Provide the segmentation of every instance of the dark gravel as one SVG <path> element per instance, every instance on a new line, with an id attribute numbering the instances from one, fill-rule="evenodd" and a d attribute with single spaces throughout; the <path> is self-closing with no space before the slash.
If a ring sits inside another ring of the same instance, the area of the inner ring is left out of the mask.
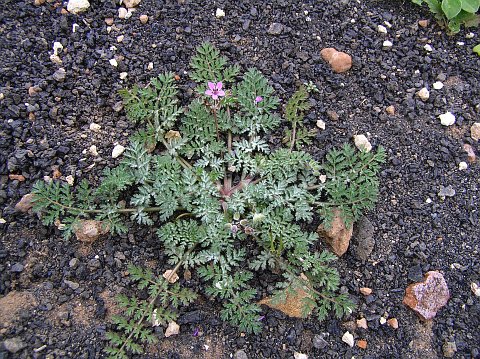
<path id="1" fill-rule="evenodd" d="M 134 128 L 126 119 L 117 91 L 168 70 L 179 73 L 184 102 L 193 95 L 186 71 L 195 47 L 204 41 L 211 41 L 231 60 L 245 69 L 255 66 L 269 78 L 278 95 L 285 99 L 302 83 L 312 81 L 320 91 L 313 96 L 313 110 L 306 120 L 312 128 L 318 118 L 327 122 L 309 151 L 321 157 L 332 147 L 350 141 L 354 134 L 367 134 L 373 145 L 386 147 L 388 159 L 381 174 L 381 189 L 377 208 L 366 215 L 372 226 L 357 232 L 352 248 L 337 263 L 343 278 L 343 290 L 351 293 L 358 305 L 356 311 L 344 321 L 292 320 L 277 312 L 265 309 L 265 329 L 260 335 L 244 335 L 219 320 L 217 305 L 203 298 L 180 313 L 181 334 L 151 348 L 145 358 L 271 358 L 292 358 L 294 351 L 308 354 L 310 358 L 442 358 L 444 343 L 455 342 L 457 358 L 480 358 L 480 299 L 474 296 L 469 285 L 480 280 L 478 189 L 480 178 L 478 163 L 470 164 L 466 171 L 458 171 L 458 162 L 468 160 L 462 144 L 469 143 L 478 154 L 480 146 L 469 137 L 469 127 L 480 119 L 480 58 L 470 51 L 479 38 L 467 39 L 464 31 L 451 38 L 433 21 L 424 29 L 416 24 L 430 14 L 406 1 L 252 1 L 218 2 L 143 0 L 129 20 L 118 20 L 115 0 L 91 0 L 91 9 L 80 15 L 62 14 L 62 1 L 51 1 L 35 7 L 33 1 L 3 0 L 0 9 L 0 92 L 4 97 L 0 102 L 0 216 L 7 222 L 0 225 L 0 297 L 16 291 L 33 295 L 14 313 L 12 323 L 0 323 L 0 358 L 101 358 L 114 295 L 130 287 L 125 272 L 128 262 L 151 267 L 160 273 L 165 269 L 165 258 L 152 230 L 143 228 L 122 237 L 111 237 L 86 248 L 72 240 L 64 242 L 59 231 L 41 225 L 36 217 L 14 213 L 13 208 L 21 196 L 29 192 L 34 182 L 59 170 L 63 179 L 68 175 L 98 183 L 102 169 L 115 163 L 110 154 L 115 142 L 125 145 Z M 430 324 L 424 324 L 401 303 L 405 287 L 431 269 L 443 272 L 451 292 L 451 299 Z M 354 65 L 346 74 L 334 74 L 320 57 L 320 49 L 328 46 L 352 54 Z M 367 339 L 368 349 L 349 348 L 340 338 L 356 319 L 367 317 L 369 330 L 355 329 L 355 339 Z M 457 124 L 448 128 L 441 126 L 437 117 L 448 110 L 457 116 Z M 62 43 L 61 66 L 49 60 L 54 41 Z M 386 314 L 399 320 L 397 331 L 378 322 Z M 431 90 L 429 100 L 423 103 L 414 93 L 425 86 Z M 442 199 L 438 196 L 441 187 L 453 187 L 456 195 Z M 377 33 L 377 24 L 390 23 L 387 36 Z M 358 254 L 362 238 L 374 251 Z M 371 287 L 374 293 L 367 297 L 359 294 L 359 287 Z M 109 34 L 104 20 L 110 16 L 116 18 Z M 226 12 L 224 19 L 214 17 L 217 6 Z M 445 83 L 443 90 L 431 89 L 437 79 Z M 92 121 L 102 126 L 98 133 L 88 129 Z M 381 49 L 384 39 L 394 42 L 390 50 Z M 25 181 L 10 180 L 8 174 L 24 175 Z M 94 158 L 87 149 L 94 144 L 100 156 Z M 145 26 L 138 21 L 141 13 L 150 16 Z M 385 107 L 395 105 L 395 116 L 387 115 Z M 188 286 L 199 285 L 195 272 Z M 435 51 L 429 53 L 422 48 L 429 42 Z M 116 56 L 118 67 L 111 66 L 109 60 Z M 120 79 L 121 71 L 129 73 L 125 80 Z M 117 42 L 118 35 L 125 35 L 122 43 Z M 260 288 L 270 283 L 260 280 Z"/>

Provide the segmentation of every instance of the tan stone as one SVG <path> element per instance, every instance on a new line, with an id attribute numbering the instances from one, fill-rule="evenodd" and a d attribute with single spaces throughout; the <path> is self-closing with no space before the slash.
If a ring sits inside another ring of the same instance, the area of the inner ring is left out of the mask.
<path id="1" fill-rule="evenodd" d="M 428 20 L 419 20 L 418 23 L 421 27 L 426 28 L 428 25 Z"/>
<path id="2" fill-rule="evenodd" d="M 438 311 L 447 304 L 450 294 L 445 280 L 442 274 L 437 271 L 431 271 L 426 273 L 423 282 L 415 283 L 408 286 L 405 292 L 403 303 L 415 311 L 422 319 L 427 320 L 434 318 Z"/>
<path id="3" fill-rule="evenodd" d="M 365 329 L 368 329 L 368 324 L 366 318 L 362 318 L 356 321 L 356 323 L 357 327 Z"/>
<path id="4" fill-rule="evenodd" d="M 399 325 L 398 324 L 398 320 L 395 318 L 391 318 L 387 320 L 387 324 L 392 328 L 394 329 L 398 329 Z"/>
<path id="5" fill-rule="evenodd" d="M 106 25 L 111 26 L 112 26 L 114 22 L 114 18 L 110 17 L 109 18 L 105 18 L 105 21 Z"/>
<path id="6" fill-rule="evenodd" d="M 287 289 L 286 300 L 283 302 L 274 302 L 271 297 L 264 298 L 258 302 L 259 306 L 263 304 L 269 307 L 280 311 L 284 313 L 290 317 L 299 318 L 305 318 L 302 314 L 303 303 L 303 299 L 309 297 L 309 294 L 302 288 L 296 288 L 293 295 Z M 307 316 L 310 314 L 309 312 Z"/>
<path id="7" fill-rule="evenodd" d="M 332 55 L 332 56 L 329 62 L 330 66 L 331 66 L 333 71 L 337 73 L 342 73 L 348 71 L 352 66 L 352 60 L 351 56 L 343 52 L 337 52 Z"/>
<path id="8" fill-rule="evenodd" d="M 325 48 L 320 51 L 321 58 L 328 62 L 329 62 L 333 55 L 334 54 L 339 51 L 335 50 L 337 49 L 331 48 Z"/>
<path id="9" fill-rule="evenodd" d="M 387 114 L 392 116 L 395 115 L 395 107 L 392 105 L 389 106 L 385 108 L 387 109 L 385 109 L 387 113 Z"/>
<path id="10" fill-rule="evenodd" d="M 363 287 L 359 289 L 360 293 L 366 296 L 370 295 L 372 293 L 372 289 L 367 287 Z"/>
<path id="11" fill-rule="evenodd" d="M 92 243 L 95 241 L 101 236 L 109 232 L 109 227 L 100 221 L 90 220 L 84 220 L 77 223 L 74 227 L 74 232 L 77 238 L 80 242 L 87 243 Z"/>
<path id="12" fill-rule="evenodd" d="M 477 122 L 472 125 L 470 130 L 471 134 L 471 138 L 476 141 L 480 140 L 480 122 Z"/>
<path id="13" fill-rule="evenodd" d="M 135 7 L 140 4 L 141 0 L 123 0 L 124 7 L 131 8 Z"/>
<path id="14" fill-rule="evenodd" d="M 9 179 L 12 180 L 16 180 L 20 182 L 21 182 L 25 181 L 25 177 L 23 175 L 13 174 L 9 174 Z"/>
<path id="15" fill-rule="evenodd" d="M 28 194 L 24 195 L 20 201 L 15 205 L 15 211 L 20 212 L 28 212 L 33 206 L 34 193 L 30 193 Z"/>
<path id="16" fill-rule="evenodd" d="M 173 273 L 173 270 L 166 270 L 163 274 L 162 276 L 170 283 L 174 284 L 177 280 L 178 282 L 179 277 L 177 273 Z"/>
<path id="17" fill-rule="evenodd" d="M 34 5 L 39 6 L 44 4 L 45 2 L 45 0 L 34 0 Z"/>
<path id="18" fill-rule="evenodd" d="M 171 321 L 173 322 L 170 322 L 165 332 L 165 337 L 170 337 L 171 335 L 175 335 L 179 334 L 180 328 L 180 327 L 175 321 Z"/>
<path id="19" fill-rule="evenodd" d="M 357 345 L 358 347 L 362 349 L 366 349 L 367 347 L 367 341 L 365 340 L 358 340 Z"/>
<path id="20" fill-rule="evenodd" d="M 353 226 L 347 228 L 344 221 L 341 216 L 341 211 L 335 208 L 333 215 L 333 219 L 330 228 L 327 228 L 322 224 L 317 228 L 317 232 L 322 239 L 329 245 L 332 250 L 337 256 L 341 256 L 347 251 L 353 231 Z"/>
<path id="21" fill-rule="evenodd" d="M 468 160 L 470 163 L 474 163 L 476 160 L 476 156 L 472 146 L 469 144 L 464 144 L 463 147 L 464 151 L 467 152 Z"/>
<path id="22" fill-rule="evenodd" d="M 147 15 L 143 14 L 139 17 L 139 19 L 142 24 L 146 24 L 148 22 L 149 18 Z"/>

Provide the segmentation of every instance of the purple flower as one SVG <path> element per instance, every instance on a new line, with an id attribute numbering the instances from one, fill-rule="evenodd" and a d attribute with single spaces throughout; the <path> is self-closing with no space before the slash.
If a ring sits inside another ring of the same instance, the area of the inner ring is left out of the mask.
<path id="1" fill-rule="evenodd" d="M 195 337 L 199 335 L 199 329 L 200 328 L 196 327 L 192 335 Z"/>
<path id="2" fill-rule="evenodd" d="M 265 316 L 261 316 L 256 320 L 261 321 L 265 318 Z"/>
<path id="3" fill-rule="evenodd" d="M 215 83 L 211 82 L 208 82 L 208 85 L 209 89 L 205 91 L 205 94 L 212 97 L 213 100 L 217 100 L 220 96 L 221 97 L 225 96 L 225 92 L 222 90 L 223 84 L 222 82 Z"/>
<path id="4" fill-rule="evenodd" d="M 258 95 L 255 99 L 255 104 L 259 103 L 259 102 L 263 101 L 263 97 L 259 96 Z"/>

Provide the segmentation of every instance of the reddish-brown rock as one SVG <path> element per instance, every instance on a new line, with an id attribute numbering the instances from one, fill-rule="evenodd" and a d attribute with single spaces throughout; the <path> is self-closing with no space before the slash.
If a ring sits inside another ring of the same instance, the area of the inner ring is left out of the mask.
<path id="1" fill-rule="evenodd" d="M 24 195 L 20 201 L 15 205 L 15 211 L 20 212 L 28 212 L 33 206 L 33 202 L 34 194 L 30 193 L 25 195 Z"/>
<path id="2" fill-rule="evenodd" d="M 12 180 L 16 180 L 20 182 L 21 182 L 25 181 L 25 177 L 23 175 L 13 174 L 9 174 L 9 179 Z"/>
<path id="3" fill-rule="evenodd" d="M 357 345 L 358 347 L 362 349 L 366 349 L 367 347 L 367 341 L 365 340 L 358 340 Z"/>
<path id="4" fill-rule="evenodd" d="M 470 163 L 474 163 L 476 160 L 476 155 L 474 151 L 472 146 L 469 144 L 464 144 L 463 146 L 464 150 L 467 154 L 468 158 L 468 160 Z"/>
<path id="5" fill-rule="evenodd" d="M 326 48 L 322 49 L 320 53 L 323 59 L 329 63 L 333 71 L 337 73 L 342 73 L 348 71 L 352 66 L 352 60 L 351 56 L 344 52 L 340 52 L 333 48 Z"/>
<path id="6" fill-rule="evenodd" d="M 347 251 L 353 231 L 353 226 L 347 228 L 343 219 L 342 219 L 340 210 L 336 209 L 335 208 L 332 222 L 331 227 L 327 228 L 322 224 L 317 228 L 317 232 L 322 239 L 329 245 L 332 250 L 337 256 L 341 256 Z"/>
<path id="7" fill-rule="evenodd" d="M 109 232 L 109 227 L 104 224 L 100 221 L 90 220 L 84 220 L 76 224 L 74 228 L 74 232 L 78 240 L 85 243 L 92 243 L 97 240 L 100 236 L 105 234 Z"/>
<path id="8" fill-rule="evenodd" d="M 448 301 L 450 294 L 445 280 L 442 274 L 437 271 L 431 271 L 426 273 L 423 282 L 416 283 L 412 284 L 407 287 L 403 301 L 403 303 L 415 311 L 422 319 L 427 320 L 434 318 L 437 313 Z"/>

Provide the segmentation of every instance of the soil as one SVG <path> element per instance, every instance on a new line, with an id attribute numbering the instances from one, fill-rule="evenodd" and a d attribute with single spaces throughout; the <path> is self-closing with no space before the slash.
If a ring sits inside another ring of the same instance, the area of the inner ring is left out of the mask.
<path id="1" fill-rule="evenodd" d="M 351 141 L 354 134 L 367 134 L 374 147 L 384 146 L 388 158 L 380 176 L 381 188 L 377 207 L 365 215 L 373 226 L 374 250 L 365 261 L 357 255 L 355 244 L 336 264 L 342 277 L 342 290 L 349 292 L 357 304 L 356 310 L 345 320 L 290 319 L 278 311 L 263 307 L 265 328 L 260 335 L 244 335 L 219 319 L 219 305 L 202 297 L 182 312 L 181 334 L 165 339 L 159 327 L 160 344 L 147 348 L 146 358 L 241 358 L 241 349 L 251 358 L 292 358 L 296 351 L 314 358 L 443 358 L 443 345 L 455 341 L 457 358 L 480 358 L 480 300 L 470 289 L 471 282 L 480 282 L 479 163 L 469 163 L 462 145 L 469 144 L 480 154 L 480 144 L 470 138 L 470 125 L 480 121 L 480 58 L 470 50 L 478 43 L 478 28 L 463 30 L 454 37 L 448 36 L 425 9 L 406 1 L 244 1 L 142 0 L 130 19 L 119 19 L 116 0 L 92 0 L 89 11 L 76 15 L 66 13 L 66 2 L 51 0 L 37 7 L 32 0 L 2 0 L 0 11 L 0 94 L 0 217 L 5 220 L 0 225 L 0 341 L 18 337 L 26 346 L 13 355 L 0 344 L 0 358 L 102 358 L 106 331 L 112 328 L 108 318 L 117 311 L 113 296 L 131 288 L 125 272 L 129 263 L 151 267 L 160 274 L 168 267 L 153 229 L 136 229 L 124 236 L 109 236 L 86 247 L 72 239 L 66 242 L 55 227 L 43 227 L 36 216 L 14 212 L 14 206 L 35 181 L 54 174 L 62 179 L 69 175 L 98 184 L 103 168 L 116 165 L 110 154 L 116 142 L 125 146 L 134 128 L 121 108 L 117 90 L 139 84 L 167 70 L 178 74 L 184 103 L 192 96 L 191 84 L 185 72 L 197 45 L 209 40 L 243 70 L 255 66 L 269 78 L 279 97 L 286 99 L 300 84 L 311 81 L 320 89 L 313 96 L 311 113 L 307 117 L 307 126 L 313 127 L 319 118 L 327 123 L 308 150 L 320 159 L 330 148 Z M 401 303 L 405 288 L 431 269 L 444 273 L 452 298 L 430 323 L 424 323 Z M 346 73 L 336 75 L 320 57 L 320 49 L 332 46 L 353 56 L 353 67 Z M 370 328 L 353 330 L 355 340 L 366 339 L 368 348 L 348 347 L 341 339 L 354 320 L 366 317 Z M 438 116 L 448 111 L 456 115 L 456 124 L 447 128 L 441 125 Z M 50 61 L 54 41 L 62 43 L 61 66 Z M 380 324 L 380 316 L 397 317 L 399 329 Z M 440 185 L 456 189 L 454 197 L 439 198 Z M 430 89 L 430 98 L 424 103 L 414 94 L 424 86 Z M 271 23 L 282 23 L 280 35 L 268 34 Z M 374 289 L 367 298 L 358 292 L 362 286 Z M 88 155 L 90 145 L 97 145 L 98 157 Z M 437 80 L 444 82 L 444 88 L 436 91 L 431 86 Z M 102 126 L 98 133 L 88 129 L 92 121 Z M 58 81 L 57 69 L 65 68 L 65 80 Z M 224 18 L 215 18 L 217 6 L 226 12 Z M 141 13 L 150 16 L 146 25 L 138 21 Z M 420 19 L 430 19 L 426 29 L 417 25 Z M 380 23 L 387 27 L 387 35 L 376 31 Z M 104 19 L 115 18 L 109 33 Z M 461 160 L 470 164 L 466 170 L 458 170 Z M 26 180 L 10 179 L 9 174 L 23 175 Z M 385 108 L 393 104 L 396 114 L 389 115 Z M 386 39 L 394 43 L 390 49 L 381 46 Z M 119 66 L 115 67 L 108 62 L 115 56 Z M 191 287 L 199 284 L 194 272 Z M 128 72 L 127 78 L 121 81 L 119 73 Z M 65 280 L 78 284 L 78 288 L 66 284 Z M 269 285 L 259 279 L 259 288 Z M 434 51 L 423 49 L 428 42 Z M 464 36 L 472 30 L 474 38 Z M 318 345 L 320 336 L 326 344 Z"/>

